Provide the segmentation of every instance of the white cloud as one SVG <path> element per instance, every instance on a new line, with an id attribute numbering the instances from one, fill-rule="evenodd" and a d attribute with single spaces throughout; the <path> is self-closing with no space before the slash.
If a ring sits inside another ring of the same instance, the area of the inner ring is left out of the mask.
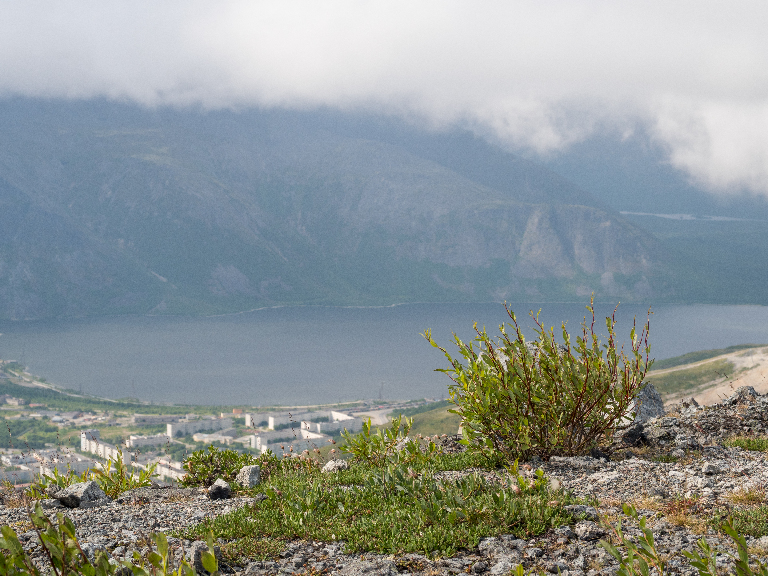
<path id="1" fill-rule="evenodd" d="M 366 1 L 218 2 L 172 1 L 4 2 L 0 6 L 0 94 L 77 98 L 103 96 L 151 105 L 201 105 L 209 108 L 255 106 L 368 108 L 421 118 L 435 126 L 461 122 L 517 146 L 544 152 L 561 149 L 605 126 L 627 130 L 640 123 L 649 126 L 657 139 L 668 147 L 671 163 L 714 190 L 731 191 L 744 187 L 768 195 L 768 38 L 763 29 L 768 17 L 766 2 L 657 1 L 635 2 L 536 2 Z"/>

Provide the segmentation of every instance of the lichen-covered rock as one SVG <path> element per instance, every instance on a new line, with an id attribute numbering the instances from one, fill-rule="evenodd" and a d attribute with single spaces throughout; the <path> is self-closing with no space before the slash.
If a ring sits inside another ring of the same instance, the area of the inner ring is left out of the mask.
<path id="1" fill-rule="evenodd" d="M 236 483 L 245 488 L 252 488 L 256 486 L 260 483 L 260 467 L 257 465 L 247 465 L 242 467 L 236 477 Z"/>
<path id="2" fill-rule="evenodd" d="M 349 464 L 345 460 L 337 459 L 332 459 L 325 464 L 320 472 L 326 473 L 330 473 L 337 472 L 341 470 L 346 470 L 349 468 Z"/>
<path id="3" fill-rule="evenodd" d="M 68 508 L 77 508 L 83 503 L 96 501 L 108 498 L 96 481 L 88 481 L 74 484 L 64 489 L 56 494 L 56 499 Z"/>

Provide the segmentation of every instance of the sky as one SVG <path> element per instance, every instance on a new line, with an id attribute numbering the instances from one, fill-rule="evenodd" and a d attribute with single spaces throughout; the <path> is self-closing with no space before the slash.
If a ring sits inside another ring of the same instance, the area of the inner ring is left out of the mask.
<path id="1" fill-rule="evenodd" d="M 653 1 L 465 1 L 253 1 L 29 1 L 0 3 L 0 95 L 79 99 L 102 97 L 154 107 L 167 105 L 208 109 L 262 107 L 301 109 L 324 107 L 392 114 L 434 128 L 462 126 L 514 150 L 532 151 L 544 156 L 566 152 L 570 145 L 603 132 L 629 137 L 640 129 L 665 150 L 669 162 L 701 186 L 722 195 L 746 192 L 768 195 L 768 1 Z"/>

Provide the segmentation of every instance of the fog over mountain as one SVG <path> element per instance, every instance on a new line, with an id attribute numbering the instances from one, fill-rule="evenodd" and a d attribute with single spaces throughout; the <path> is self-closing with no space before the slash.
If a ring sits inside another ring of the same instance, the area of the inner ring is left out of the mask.
<path id="1" fill-rule="evenodd" d="M 308 303 L 363 305 L 423 301 L 584 300 L 590 293 L 632 300 L 675 297 L 667 259 L 659 241 L 565 178 L 462 131 L 430 132 L 384 117 L 334 112 L 153 110 L 102 101 L 71 102 L 10 99 L 0 102 L 0 318 L 20 319 L 119 313 L 217 313 L 270 305 Z"/>

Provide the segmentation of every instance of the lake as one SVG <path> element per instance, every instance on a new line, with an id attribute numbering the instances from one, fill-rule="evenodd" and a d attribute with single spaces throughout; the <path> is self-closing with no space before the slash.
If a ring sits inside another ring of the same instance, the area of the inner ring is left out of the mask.
<path id="1" fill-rule="evenodd" d="M 437 341 L 452 352 L 451 333 L 455 330 L 463 339 L 471 339 L 473 321 L 497 334 L 499 324 L 508 319 L 502 304 L 410 304 L 376 308 L 304 307 L 274 308 L 217 317 L 125 317 L 39 322 L 0 322 L 0 358 L 22 361 L 33 373 L 61 386 L 112 399 L 131 397 L 157 402 L 253 406 L 331 402 L 378 398 L 391 399 L 446 398 L 449 377 L 433 370 L 447 366 L 446 358 L 419 335 L 429 328 Z M 746 343 L 768 343 L 768 306 L 663 305 L 654 307 L 651 323 L 652 356 L 661 359 L 693 351 Z M 583 304 L 546 304 L 510 303 L 519 320 L 528 321 L 528 311 L 542 308 L 542 317 L 548 327 L 567 319 L 570 334 L 576 333 L 586 311 Z M 646 319 L 647 306 L 620 305 L 617 332 L 626 341 L 635 315 L 640 326 Z M 604 318 L 614 308 L 597 305 L 597 325 L 605 332 Z"/>

